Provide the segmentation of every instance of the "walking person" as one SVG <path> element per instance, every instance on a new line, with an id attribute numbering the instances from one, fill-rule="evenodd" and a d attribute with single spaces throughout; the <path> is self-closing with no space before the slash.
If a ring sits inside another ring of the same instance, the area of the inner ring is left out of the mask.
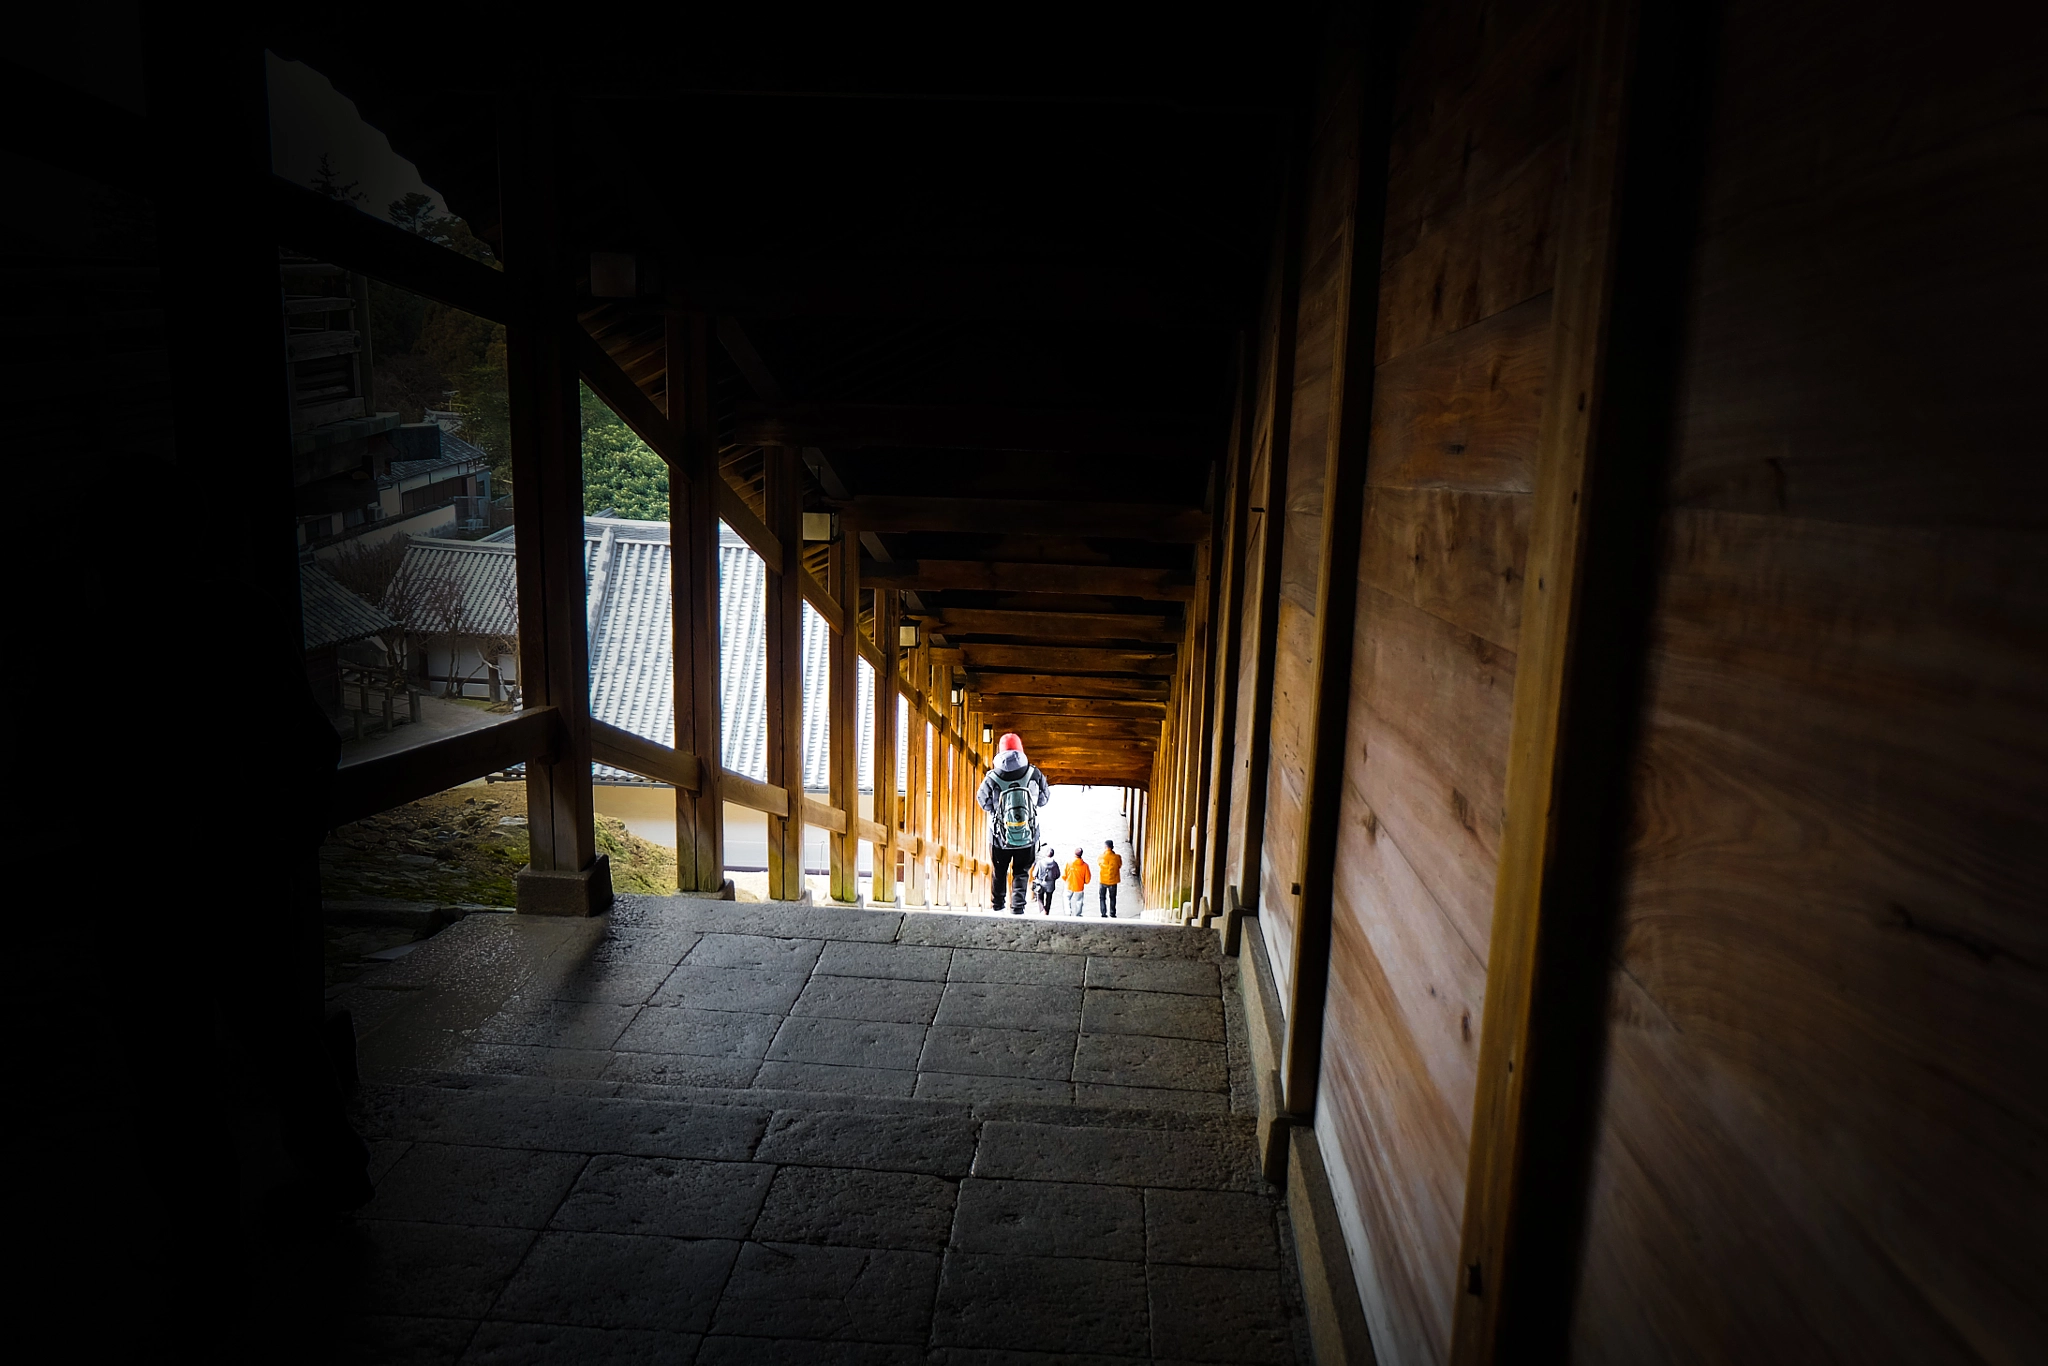
<path id="1" fill-rule="evenodd" d="M 1049 916 L 1056 886 L 1060 880 L 1062 869 L 1053 847 L 1048 843 L 1043 850 L 1044 858 L 1037 868 L 1034 878 L 1034 887 L 1042 909 L 1042 913 Z"/>
<path id="2" fill-rule="evenodd" d="M 1119 890 L 1122 859 L 1116 852 L 1113 840 L 1106 840 L 1104 850 L 1098 861 L 1099 917 L 1117 918 L 1117 895 Z"/>
<path id="3" fill-rule="evenodd" d="M 1077 847 L 1074 858 L 1065 871 L 1065 883 L 1069 896 L 1069 907 L 1071 914 L 1078 918 L 1085 914 L 1086 887 L 1092 876 L 1082 849 Z"/>
<path id="4" fill-rule="evenodd" d="M 1042 774 L 1028 762 L 1019 736 L 1006 732 L 1000 739 L 995 764 L 978 789 L 977 802 L 990 817 L 991 909 L 1002 911 L 1007 883 L 1010 913 L 1022 916 L 1036 848 L 1039 844 L 1037 812 L 1050 798 L 1049 784 Z"/>

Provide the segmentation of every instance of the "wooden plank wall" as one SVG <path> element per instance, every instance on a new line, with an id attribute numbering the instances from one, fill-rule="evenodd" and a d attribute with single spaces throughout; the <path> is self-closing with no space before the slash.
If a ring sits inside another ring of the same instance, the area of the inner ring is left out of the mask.
<path id="1" fill-rule="evenodd" d="M 1505 773 L 1521 597 L 1555 265 L 1550 223 L 1561 182 L 1580 10 L 1570 2 L 1503 7 L 1473 2 L 1429 6 L 1406 37 L 1397 71 L 1371 442 L 1362 538 L 1318 1132 L 1381 1363 L 1439 1362 L 1448 1356 Z M 1310 291 L 1304 277 L 1302 339 L 1308 357 Z M 1290 499 L 1290 545 L 1301 502 Z"/>
<path id="2" fill-rule="evenodd" d="M 1289 997 L 1307 778 L 1313 745 L 1315 622 L 1325 500 L 1324 476 L 1342 362 L 1340 331 L 1348 309 L 1352 275 L 1350 214 L 1355 200 L 1361 106 L 1360 74 L 1354 65 L 1332 61 L 1324 65 L 1307 155 L 1305 197 L 1299 252 L 1300 274 L 1287 440 L 1275 473 L 1283 511 L 1278 573 L 1272 696 L 1266 736 L 1270 748 L 1261 857 L 1258 925 L 1268 946 L 1281 1001 Z"/>
<path id="3" fill-rule="evenodd" d="M 1905 4 L 1732 2 L 1726 10 L 1634 812 L 1573 1348 L 1582 1362 L 1858 1361 L 1919 1363 L 2040 1360 L 2048 1337 L 2040 1236 L 2048 1224 L 2048 1095 L 2041 1054 L 2048 1003 L 2048 758 L 2040 741 L 2048 675 L 2039 320 L 2048 309 L 2048 144 L 2040 120 L 2040 14 L 1946 14 L 1938 25 Z"/>

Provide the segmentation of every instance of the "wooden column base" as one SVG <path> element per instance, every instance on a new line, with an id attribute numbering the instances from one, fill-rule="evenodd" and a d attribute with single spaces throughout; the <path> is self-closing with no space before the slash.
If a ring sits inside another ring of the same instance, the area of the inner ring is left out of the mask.
<path id="1" fill-rule="evenodd" d="M 608 855 L 599 853 L 590 867 L 579 872 L 520 870 L 515 876 L 518 913 L 525 914 L 587 917 L 608 911 L 614 899 Z"/>

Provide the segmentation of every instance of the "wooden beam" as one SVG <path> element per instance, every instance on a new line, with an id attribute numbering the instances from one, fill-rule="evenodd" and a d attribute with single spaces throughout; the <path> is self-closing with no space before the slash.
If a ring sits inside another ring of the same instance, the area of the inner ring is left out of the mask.
<path id="1" fill-rule="evenodd" d="M 677 252 L 668 303 L 686 311 L 743 317 L 964 318 L 979 320 L 1149 320 L 1231 324 L 1244 310 L 1236 283 L 1219 272 L 1172 273 L 1135 270 L 1125 263 L 1102 267 L 1006 263 L 983 264 L 934 261 L 821 260 L 806 258 L 705 258 Z"/>
<path id="2" fill-rule="evenodd" d="M 1066 674 L 970 673 L 967 677 L 967 689 L 987 700 L 1010 696 L 1070 697 L 1076 698 L 1107 697 L 1165 700 L 1170 694 L 1171 684 L 1168 680 L 1124 678 Z"/>
<path id="3" fill-rule="evenodd" d="M 874 849 L 878 859 L 883 846 L 886 842 L 886 831 L 883 825 L 878 822 L 862 818 L 856 818 L 855 825 L 858 839 L 868 842 Z"/>
<path id="4" fill-rule="evenodd" d="M 1171 618 L 1132 614 L 1032 612 L 991 609 L 945 608 L 924 623 L 927 632 L 952 636 L 958 634 L 986 634 L 1042 638 L 1063 644 L 1079 640 L 1100 639 L 1165 642 L 1178 640 L 1182 629 Z"/>
<path id="5" fill-rule="evenodd" d="M 805 796 L 801 805 L 805 825 L 819 827 L 834 834 L 844 835 L 847 827 L 847 816 L 843 808 Z"/>
<path id="6" fill-rule="evenodd" d="M 691 478 L 680 428 L 623 372 L 598 342 L 579 326 L 573 332 L 577 361 L 584 383 L 669 466 L 671 484 L 680 479 L 686 486 Z"/>
<path id="7" fill-rule="evenodd" d="M 1214 420 L 1206 414 L 1039 410 L 1019 408 L 945 407 L 838 403 L 744 405 L 737 416 L 736 439 L 740 445 L 843 448 L 864 446 L 1019 451 L 1147 458 L 1199 459 L 1212 451 L 1217 435 Z"/>
<path id="8" fill-rule="evenodd" d="M 773 818 L 786 818 L 789 814 L 788 791 L 782 786 L 762 782 L 729 769 L 721 769 L 720 784 L 724 800 L 751 810 L 758 811 Z"/>
<path id="9" fill-rule="evenodd" d="M 849 606 L 828 644 L 829 780 L 831 800 L 843 813 L 829 842 L 830 895 L 836 900 L 849 903 L 858 901 L 858 849 L 857 817 L 860 759 L 857 721 L 858 653 L 856 646 L 861 554 L 856 530 L 842 523 L 840 538 L 832 550 L 831 561 L 841 599 Z"/>
<path id="10" fill-rule="evenodd" d="M 752 510 L 722 474 L 711 481 L 717 517 L 753 549 L 771 569 L 784 563 L 782 541 Z"/>
<path id="11" fill-rule="evenodd" d="M 598 720 L 592 719 L 592 760 L 694 793 L 699 786 L 700 766 L 695 754 L 679 751 Z"/>
<path id="12" fill-rule="evenodd" d="M 865 495 L 854 498 L 848 511 L 862 531 L 885 533 L 938 532 L 971 532 L 985 535 L 991 526 L 1007 525 L 1056 527 L 1061 537 L 1118 539 L 1187 544 L 1200 543 L 1208 534 L 1209 516 L 1200 510 L 1169 504 L 1123 504 L 1063 501 Z"/>
<path id="13" fill-rule="evenodd" d="M 543 706 L 525 710 L 492 724 L 386 754 L 337 766 L 326 821 L 330 829 L 522 763 L 548 763 L 556 754 L 560 716 L 555 708 Z"/>
<path id="14" fill-rule="evenodd" d="M 1638 683 L 1661 541 L 1650 533 L 1668 496 L 1661 477 L 1672 437 L 1675 379 L 1696 229 L 1673 204 L 1696 190 L 1659 180 L 1669 167 L 1691 164 L 1680 145 L 1695 114 L 1681 107 L 1683 26 L 1635 0 L 1596 0 L 1581 21 L 1576 97 L 1566 156 L 1570 172 L 1556 208 L 1557 259 L 1509 735 L 1502 826 L 1479 1045 L 1450 1362 L 1470 1366 L 1563 1354 L 1572 1297 L 1600 1072 L 1599 1049 L 1610 1027 L 1611 907 L 1632 840 L 1630 790 Z"/>
<path id="15" fill-rule="evenodd" d="M 1012 717 L 1028 716 L 1145 717 L 1157 720 L 1166 716 L 1167 703 L 1143 699 L 1083 699 L 1012 696 L 1004 699 L 1000 707 L 990 709 L 989 715 Z"/>
<path id="16" fill-rule="evenodd" d="M 845 614 L 839 602 L 815 577 L 809 570 L 800 565 L 798 571 L 801 596 L 810 603 L 834 634 L 843 634 L 845 630 Z"/>
<path id="17" fill-rule="evenodd" d="M 874 630 L 880 659 L 875 661 L 875 716 L 873 734 L 875 748 L 871 766 L 875 788 L 873 813 L 883 830 L 883 840 L 875 849 L 871 896 L 881 904 L 894 904 L 899 893 L 895 862 L 902 847 L 902 805 L 898 790 L 899 780 L 898 757 L 900 679 L 897 592 L 878 588 L 874 595 Z"/>
<path id="18" fill-rule="evenodd" d="M 269 208 L 276 242 L 304 250 L 337 265 L 494 322 L 508 323 L 514 314 L 513 294 L 508 275 L 314 191 L 272 175 L 267 182 Z"/>
<path id="19" fill-rule="evenodd" d="M 1045 593 L 1123 596 L 1170 601 L 1192 601 L 1194 586 L 1189 576 L 1177 570 L 1106 565 L 1015 563 L 923 559 L 914 561 L 868 562 L 862 572 L 873 581 L 912 591 L 967 590 L 1012 593 Z"/>
<path id="20" fill-rule="evenodd" d="M 1240 337 L 1237 360 L 1237 396 L 1223 500 L 1224 515 L 1219 522 L 1214 576 L 1215 720 L 1207 739 L 1212 780 L 1204 824 L 1208 836 L 1205 868 L 1201 869 L 1203 895 L 1208 897 L 1212 915 L 1223 916 L 1227 909 L 1225 878 L 1231 844 L 1229 818 L 1239 763 L 1237 755 L 1238 705 L 1243 639 L 1243 613 L 1239 610 L 1245 564 L 1253 442 L 1256 373 L 1247 339 Z M 1233 943 L 1225 952 L 1237 951 Z"/>
<path id="21" fill-rule="evenodd" d="M 947 651 L 934 650 L 934 657 L 944 655 L 969 670 L 1006 669 L 1040 672 L 1074 671 L 1107 673 L 1114 672 L 1170 678 L 1174 672 L 1176 649 L 1172 646 L 1142 648 L 992 644 L 977 642 L 966 642 Z"/>

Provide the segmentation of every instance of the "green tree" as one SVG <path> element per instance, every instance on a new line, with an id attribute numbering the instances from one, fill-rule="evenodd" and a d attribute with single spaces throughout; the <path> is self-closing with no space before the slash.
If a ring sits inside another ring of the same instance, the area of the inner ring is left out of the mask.
<path id="1" fill-rule="evenodd" d="M 669 516 L 668 470 L 665 462 L 619 419 L 587 386 L 580 386 L 584 495 L 585 513 L 611 508 L 615 515 L 627 519 L 666 522 Z"/>

